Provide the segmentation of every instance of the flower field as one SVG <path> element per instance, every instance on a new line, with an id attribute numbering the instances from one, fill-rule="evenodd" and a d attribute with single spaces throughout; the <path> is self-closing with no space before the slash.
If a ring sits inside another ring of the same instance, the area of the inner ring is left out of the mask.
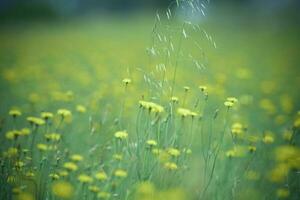
<path id="1" fill-rule="evenodd" d="M 209 18 L 200 25 L 190 22 L 168 19 L 171 12 L 167 14 L 143 15 L 127 19 L 95 17 L 87 17 L 77 20 L 58 23 L 28 23 L 24 25 L 11 25 L 0 30 L 0 160 L 1 168 L 0 199 L 32 200 L 37 199 L 135 199 L 139 200 L 230 199 L 300 199 L 300 122 L 299 87 L 300 83 L 299 28 L 290 26 L 283 28 L 265 26 L 267 21 L 248 26 L 226 18 L 220 25 L 218 16 Z"/>

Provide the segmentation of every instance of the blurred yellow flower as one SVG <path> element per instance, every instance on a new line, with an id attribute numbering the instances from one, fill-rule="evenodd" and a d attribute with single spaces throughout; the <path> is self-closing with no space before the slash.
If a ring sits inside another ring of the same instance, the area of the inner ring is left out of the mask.
<path id="1" fill-rule="evenodd" d="M 117 169 L 116 171 L 115 169 L 114 176 L 118 177 L 123 178 L 127 177 L 127 172 L 125 170 L 121 169 Z"/>
<path id="2" fill-rule="evenodd" d="M 180 151 L 178 149 L 174 148 L 169 148 L 167 151 L 169 155 L 173 156 L 174 157 L 178 157 L 180 155 Z"/>
<path id="3" fill-rule="evenodd" d="M 37 126 L 40 126 L 45 124 L 45 121 L 43 119 L 35 117 L 28 117 L 26 118 L 28 122 L 31 122 L 29 123 Z"/>
<path id="4" fill-rule="evenodd" d="M 155 113 L 160 113 L 164 111 L 164 108 L 161 106 L 155 103 L 152 102 L 142 101 L 143 100 L 139 101 L 139 103 L 140 107 L 141 107 Z"/>
<path id="5" fill-rule="evenodd" d="M 103 171 L 96 173 L 95 177 L 97 177 L 95 178 L 101 181 L 104 181 L 108 179 L 106 178 L 108 178 L 106 173 Z"/>
<path id="6" fill-rule="evenodd" d="M 207 86 L 201 85 L 200 84 L 199 89 L 203 92 L 205 92 L 207 90 Z"/>
<path id="7" fill-rule="evenodd" d="M 72 114 L 70 110 L 64 109 L 59 109 L 57 112 L 57 114 L 65 118 L 68 117 L 70 117 Z"/>
<path id="8" fill-rule="evenodd" d="M 81 113 L 85 113 L 86 111 L 86 107 L 85 107 L 82 105 L 77 105 L 76 108 L 77 112 Z"/>
<path id="9" fill-rule="evenodd" d="M 41 115 L 42 118 L 46 120 L 53 118 L 53 113 L 49 112 L 42 112 Z"/>
<path id="10" fill-rule="evenodd" d="M 93 178 L 92 177 L 85 174 L 81 174 L 76 178 L 82 183 L 89 183 L 93 182 Z"/>
<path id="11" fill-rule="evenodd" d="M 78 162 L 83 160 L 83 156 L 82 156 L 78 154 L 74 154 L 72 155 L 71 155 L 70 159 L 75 162 Z"/>
<path id="12" fill-rule="evenodd" d="M 38 145 L 37 143 L 37 148 L 41 151 L 47 151 L 48 150 L 48 146 L 45 144 L 39 143 Z"/>
<path id="13" fill-rule="evenodd" d="M 22 115 L 22 112 L 18 109 L 13 109 L 9 111 L 9 115 L 13 117 L 17 117 Z"/>
<path id="14" fill-rule="evenodd" d="M 115 138 L 122 140 L 127 138 L 128 137 L 128 133 L 125 131 L 118 131 L 114 134 Z"/>
<path id="15" fill-rule="evenodd" d="M 60 198 L 66 199 L 70 199 L 73 196 L 74 192 L 73 186 L 69 183 L 64 181 L 58 181 L 60 182 L 55 182 L 52 186 L 52 191 L 54 195 Z"/>
<path id="16" fill-rule="evenodd" d="M 50 134 L 45 134 L 44 136 L 47 140 L 58 141 L 61 139 L 61 135 L 56 133 L 48 133 Z"/>
<path id="17" fill-rule="evenodd" d="M 164 164 L 164 168 L 166 168 L 168 170 L 173 171 L 178 169 L 178 167 L 176 163 L 171 162 L 167 162 Z"/>
<path id="18" fill-rule="evenodd" d="M 91 192 L 96 193 L 100 192 L 100 188 L 98 186 L 94 185 L 90 186 L 88 188 Z"/>
<path id="19" fill-rule="evenodd" d="M 124 82 L 126 86 L 127 85 L 131 83 L 132 82 L 131 79 L 127 78 L 125 78 L 122 80 L 123 84 Z"/>
<path id="20" fill-rule="evenodd" d="M 71 162 L 65 162 L 63 165 L 64 168 L 70 171 L 75 171 L 79 168 L 78 167 L 75 163 Z"/>
<path id="21" fill-rule="evenodd" d="M 273 143 L 275 139 L 274 138 L 273 133 L 269 132 L 265 133 L 265 134 L 262 140 L 265 144 L 272 144 Z"/>
<path id="22" fill-rule="evenodd" d="M 154 140 L 147 140 L 146 143 L 151 147 L 157 146 L 157 142 Z"/>

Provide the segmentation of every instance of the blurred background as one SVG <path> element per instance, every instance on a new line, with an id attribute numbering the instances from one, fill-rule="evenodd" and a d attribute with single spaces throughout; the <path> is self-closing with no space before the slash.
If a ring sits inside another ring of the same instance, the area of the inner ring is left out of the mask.
<path id="1" fill-rule="evenodd" d="M 71 1 L 65 0 L 29 0 L 25 1 L 21 0 L 0 0 L 0 17 L 1 21 L 18 20 L 39 20 L 44 19 L 50 20 L 74 17 L 90 14 L 109 14 L 113 13 L 124 14 L 129 14 L 150 11 L 155 11 L 159 9 L 165 9 L 170 4 L 171 0 L 75 0 Z M 298 11 L 300 4 L 298 0 L 266 0 L 262 1 L 258 0 L 225 0 L 227 1 L 219 0 L 207 0 L 213 8 L 209 13 L 218 13 L 222 10 L 234 9 L 235 16 L 239 18 L 241 13 L 251 13 L 252 17 L 258 20 L 266 17 L 271 18 L 288 18 L 290 22 L 299 22 L 299 16 Z"/>

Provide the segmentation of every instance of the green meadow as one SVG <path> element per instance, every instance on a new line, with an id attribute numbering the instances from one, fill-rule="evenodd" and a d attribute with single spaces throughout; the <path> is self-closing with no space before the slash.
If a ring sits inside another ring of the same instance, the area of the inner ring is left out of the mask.
<path id="1" fill-rule="evenodd" d="M 0 158 L 1 168 L 0 199 L 18 199 L 22 200 L 45 199 L 135 199 L 139 200 L 226 199 L 298 199 L 300 195 L 300 135 L 299 87 L 300 83 L 299 65 L 300 61 L 299 28 L 295 25 L 276 24 L 271 21 L 251 19 L 247 21 L 215 14 L 202 21 L 189 23 L 176 18 L 170 20 L 150 14 L 136 15 L 127 17 L 89 16 L 62 22 L 50 21 L 13 24 L 2 26 L 0 32 L 0 141 Z"/>

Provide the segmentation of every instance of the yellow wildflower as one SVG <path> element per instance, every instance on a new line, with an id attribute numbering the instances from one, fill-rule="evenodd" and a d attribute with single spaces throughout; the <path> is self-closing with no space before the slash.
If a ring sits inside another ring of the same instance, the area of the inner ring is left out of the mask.
<path id="1" fill-rule="evenodd" d="M 55 196 L 65 199 L 68 199 L 72 197 L 74 193 L 74 189 L 72 185 L 70 183 L 63 181 L 58 181 L 60 182 L 55 182 L 52 186 L 52 191 Z"/>
<path id="2" fill-rule="evenodd" d="M 57 114 L 63 117 L 63 118 L 70 117 L 72 114 L 70 110 L 64 109 L 59 109 L 57 112 Z"/>
<path id="3" fill-rule="evenodd" d="M 61 135 L 56 133 L 49 133 L 51 134 L 46 134 L 44 135 L 47 140 L 58 141 L 61 139 Z"/>
<path id="4" fill-rule="evenodd" d="M 180 151 L 178 149 L 174 148 L 169 148 L 167 151 L 169 155 L 173 156 L 174 157 L 178 157 L 180 155 Z"/>
<path id="5" fill-rule="evenodd" d="M 45 121 L 43 119 L 35 117 L 27 117 L 27 121 L 31 123 L 29 124 L 37 125 L 35 126 L 40 126 L 45 124 Z"/>
<path id="6" fill-rule="evenodd" d="M 100 188 L 98 186 L 94 185 L 90 186 L 88 188 L 91 192 L 96 193 L 100 192 Z"/>
<path id="7" fill-rule="evenodd" d="M 177 164 L 172 162 L 167 162 L 164 164 L 164 168 L 165 168 L 171 171 L 177 170 L 178 168 Z"/>
<path id="8" fill-rule="evenodd" d="M 82 156 L 78 154 L 74 154 L 69 158 L 73 161 L 76 162 L 82 161 L 83 160 L 83 156 Z"/>
<path id="9" fill-rule="evenodd" d="M 46 120 L 53 118 L 53 113 L 49 112 L 42 112 L 41 115 L 42 118 Z"/>
<path id="10" fill-rule="evenodd" d="M 154 140 L 147 140 L 146 142 L 150 147 L 157 146 L 157 142 Z"/>
<path id="11" fill-rule="evenodd" d="M 37 148 L 41 151 L 47 151 L 48 150 L 48 146 L 45 144 L 39 143 L 38 145 L 37 143 Z"/>
<path id="12" fill-rule="evenodd" d="M 125 131 L 118 131 L 114 134 L 115 138 L 122 140 L 127 138 L 128 137 L 128 133 Z"/>
<path id="13" fill-rule="evenodd" d="M 122 154 L 114 154 L 113 157 L 115 160 L 121 161 L 123 158 Z"/>
<path id="14" fill-rule="evenodd" d="M 71 162 L 65 162 L 63 165 L 64 168 L 70 171 L 75 171 L 79 168 L 78 167 L 75 163 Z"/>
<path id="15" fill-rule="evenodd" d="M 125 78 L 122 80 L 123 84 L 124 82 L 126 86 L 127 85 L 131 83 L 132 82 L 131 79 L 127 78 Z"/>
<path id="16" fill-rule="evenodd" d="M 76 178 L 82 183 L 89 183 L 93 182 L 93 178 L 85 174 L 81 174 Z"/>
<path id="17" fill-rule="evenodd" d="M 172 98 L 171 96 L 171 101 L 175 103 L 178 103 L 179 100 L 178 97 L 174 96 Z"/>
<path id="18" fill-rule="evenodd" d="M 97 177 L 95 178 L 101 181 L 104 181 L 108 179 L 106 178 L 108 178 L 106 173 L 103 171 L 96 173 L 95 177 Z"/>
<path id="19" fill-rule="evenodd" d="M 121 169 L 117 169 L 116 171 L 115 169 L 114 176 L 121 178 L 123 178 L 127 177 L 127 172 L 125 170 Z"/>
<path id="20" fill-rule="evenodd" d="M 49 176 L 52 180 L 58 180 L 60 177 L 58 174 L 54 173 L 50 173 Z"/>
<path id="21" fill-rule="evenodd" d="M 13 109 L 9 111 L 9 115 L 14 117 L 14 118 L 22 115 L 22 112 L 20 110 L 16 109 Z"/>
<path id="22" fill-rule="evenodd" d="M 86 107 L 85 107 L 82 105 L 77 105 L 76 108 L 77 112 L 81 113 L 85 113 L 86 111 Z"/>

